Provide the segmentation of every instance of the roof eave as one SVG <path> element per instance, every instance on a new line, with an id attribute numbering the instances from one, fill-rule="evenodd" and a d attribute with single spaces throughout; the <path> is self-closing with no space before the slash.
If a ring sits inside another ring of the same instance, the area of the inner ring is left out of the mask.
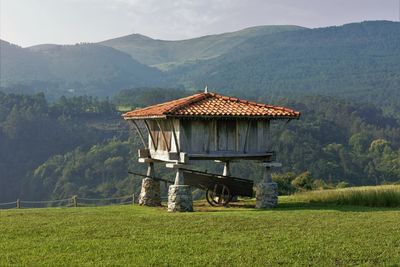
<path id="1" fill-rule="evenodd" d="M 248 116 L 244 115 L 232 116 L 211 115 L 167 115 L 166 118 L 177 118 L 192 119 L 190 118 L 197 119 L 274 119 L 278 120 L 281 119 L 283 120 L 288 119 L 290 120 L 295 119 L 299 119 L 301 115 L 295 116 Z"/>
<path id="2" fill-rule="evenodd" d="M 155 115 L 139 116 L 126 116 L 122 115 L 123 119 L 126 120 L 139 120 L 156 119 L 165 119 L 168 117 L 165 115 Z"/>

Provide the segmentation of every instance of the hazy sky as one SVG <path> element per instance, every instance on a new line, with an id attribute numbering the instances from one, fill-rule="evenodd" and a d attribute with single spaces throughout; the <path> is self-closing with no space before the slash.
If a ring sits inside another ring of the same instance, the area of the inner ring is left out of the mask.
<path id="1" fill-rule="evenodd" d="M 342 24 L 367 20 L 399 20 L 399 0 L 0 0 L 0 38 L 22 46 L 27 46 L 42 43 L 72 44 L 79 42 L 95 42 L 133 33 L 139 33 L 158 39 L 166 39 L 170 40 L 183 39 L 205 35 L 237 30 L 247 27 L 259 25 L 272 25 L 287 24 L 304 26 L 312 28 Z"/>

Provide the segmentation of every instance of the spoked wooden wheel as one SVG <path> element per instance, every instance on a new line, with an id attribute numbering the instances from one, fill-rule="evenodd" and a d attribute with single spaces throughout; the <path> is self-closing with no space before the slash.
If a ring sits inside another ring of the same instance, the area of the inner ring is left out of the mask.
<path id="1" fill-rule="evenodd" d="M 206 198 L 208 203 L 212 206 L 226 206 L 230 201 L 232 197 L 232 196 L 229 189 L 226 185 L 217 183 L 217 184 L 212 185 L 207 189 L 206 194 Z"/>

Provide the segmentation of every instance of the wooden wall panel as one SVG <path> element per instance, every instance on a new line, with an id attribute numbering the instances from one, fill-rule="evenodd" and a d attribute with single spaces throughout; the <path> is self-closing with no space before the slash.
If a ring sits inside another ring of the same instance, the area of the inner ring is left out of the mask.
<path id="1" fill-rule="evenodd" d="M 228 134 L 226 121 L 224 121 L 220 120 L 222 121 L 217 121 L 217 142 L 218 146 L 217 150 L 220 151 L 226 151 L 228 148 L 228 138 L 227 136 Z"/>
<path id="2" fill-rule="evenodd" d="M 268 139 L 268 121 L 227 120 L 184 120 L 173 119 L 181 153 L 182 152 L 193 153 L 215 153 L 219 151 L 244 153 L 263 152 L 267 151 Z M 170 123 L 166 121 L 160 121 L 160 125 L 165 130 L 165 134 L 168 140 L 168 145 L 176 152 L 176 147 L 173 140 L 173 136 Z M 155 134 L 155 138 L 160 146 L 159 149 L 166 149 L 161 133 Z M 155 126 L 152 123 L 152 128 Z"/>
<path id="3" fill-rule="evenodd" d="M 249 125 L 249 121 L 239 120 L 237 122 L 237 151 L 243 153 L 245 152 L 247 148 L 246 141 L 247 129 Z"/>
<path id="4" fill-rule="evenodd" d="M 236 120 L 228 120 L 226 121 L 227 131 L 227 150 L 232 152 L 236 150 L 236 129 L 237 125 Z"/>
<path id="5" fill-rule="evenodd" d="M 248 152 L 256 152 L 259 150 L 258 141 L 258 132 L 257 121 L 251 121 L 250 124 L 249 134 L 247 142 L 248 146 Z"/>
<path id="6" fill-rule="evenodd" d="M 198 120 L 193 120 L 191 123 L 191 137 L 190 142 L 192 151 L 195 152 L 205 152 L 206 144 L 207 143 L 208 129 L 206 121 Z"/>

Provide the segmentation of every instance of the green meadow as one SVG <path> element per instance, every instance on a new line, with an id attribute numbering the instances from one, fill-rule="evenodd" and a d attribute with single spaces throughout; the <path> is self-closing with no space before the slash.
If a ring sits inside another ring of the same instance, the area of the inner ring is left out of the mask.
<path id="1" fill-rule="evenodd" d="M 352 187 L 340 189 L 320 190 L 302 192 L 286 197 L 286 201 L 313 203 L 328 204 L 351 205 L 377 207 L 396 207 L 400 208 L 400 185 L 381 185 L 379 186 L 368 186 Z"/>
<path id="2" fill-rule="evenodd" d="M 281 197 L 279 208 L 271 210 L 256 210 L 252 208 L 253 200 L 245 200 L 226 208 L 210 208 L 201 201 L 195 203 L 195 213 L 167 213 L 165 208 L 151 208 L 134 205 L 97 207 L 25 209 L 0 211 L 0 266 L 195 266 L 258 266 L 281 265 L 343 266 L 354 265 L 374 266 L 379 265 L 400 266 L 400 208 L 370 207 L 330 204 L 317 204 L 289 197 Z"/>

